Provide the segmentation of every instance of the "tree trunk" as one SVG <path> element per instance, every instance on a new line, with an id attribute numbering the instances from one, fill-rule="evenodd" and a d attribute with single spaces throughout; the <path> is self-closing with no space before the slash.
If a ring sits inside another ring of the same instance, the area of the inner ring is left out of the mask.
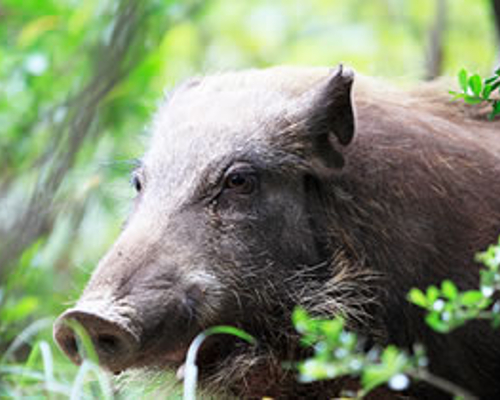
<path id="1" fill-rule="evenodd" d="M 427 50 L 426 65 L 426 73 L 425 77 L 428 81 L 434 79 L 440 75 L 442 70 L 444 55 L 444 48 L 443 44 L 446 27 L 447 17 L 447 4 L 446 0 L 436 0 L 436 9 L 434 22 L 429 35 L 429 41 Z"/>

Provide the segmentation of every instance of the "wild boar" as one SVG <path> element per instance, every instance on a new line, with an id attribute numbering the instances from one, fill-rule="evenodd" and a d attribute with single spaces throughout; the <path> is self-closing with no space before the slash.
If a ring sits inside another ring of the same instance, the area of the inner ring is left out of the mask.
<path id="1" fill-rule="evenodd" d="M 462 289 L 477 287 L 479 266 L 473 262 L 474 253 L 495 240 L 500 231 L 500 121 L 488 122 L 480 109 L 450 102 L 447 91 L 424 85 L 413 91 L 401 91 L 359 75 L 354 83 L 354 72 L 341 66 L 335 69 L 282 67 L 229 73 L 191 79 L 174 90 L 159 109 L 153 123 L 150 146 L 132 177 L 137 194 L 130 217 L 117 241 L 101 261 L 78 303 L 59 318 L 55 325 L 55 340 L 72 361 L 79 362 L 75 334 L 64 322 L 75 319 L 88 330 L 103 366 L 114 372 L 140 367 L 174 369 L 182 365 L 191 339 L 208 327 L 226 323 L 240 328 L 257 338 L 257 347 L 226 337 L 209 341 L 202 347 L 199 359 L 202 385 L 214 391 L 233 393 L 240 398 L 256 398 L 265 395 L 281 398 L 327 398 L 336 394 L 344 383 L 337 381 L 305 386 L 296 381 L 296 372 L 283 367 L 283 362 L 304 357 L 291 322 L 291 311 L 299 304 L 322 318 L 343 315 L 351 328 L 364 336 L 369 344 L 394 344 L 410 350 L 414 343 L 422 343 L 428 351 L 431 371 L 485 398 L 500 399 L 500 335 L 485 323 L 473 323 L 447 336 L 434 333 L 426 325 L 419 310 L 405 299 L 411 287 L 424 288 L 450 278 Z M 406 393 L 421 398 L 449 398 L 446 394 L 416 384 Z"/>

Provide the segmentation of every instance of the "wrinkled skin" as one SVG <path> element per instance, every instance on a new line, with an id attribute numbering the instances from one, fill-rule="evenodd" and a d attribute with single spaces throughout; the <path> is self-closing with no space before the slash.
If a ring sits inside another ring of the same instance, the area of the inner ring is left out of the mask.
<path id="1" fill-rule="evenodd" d="M 352 72 L 341 67 L 335 70 L 282 68 L 228 74 L 192 80 L 178 87 L 159 110 L 153 125 L 150 147 L 132 177 L 137 193 L 132 212 L 118 240 L 98 266 L 78 303 L 59 318 L 55 328 L 55 339 L 72 360 L 79 362 L 73 330 L 64 323 L 74 319 L 88 330 L 103 366 L 116 373 L 134 367 L 178 367 L 183 363 L 189 342 L 201 331 L 213 325 L 228 324 L 242 328 L 258 339 L 255 349 L 228 337 L 208 341 L 200 353 L 201 378 L 210 389 L 231 391 L 240 397 L 276 396 L 293 398 L 297 396 L 316 398 L 333 396 L 344 383 L 336 382 L 309 387 L 296 383 L 293 374 L 281 369 L 281 362 L 302 357 L 289 316 L 298 303 L 320 316 L 346 315 L 352 328 L 367 336 L 368 343 L 410 345 L 422 341 L 429 349 L 432 370 L 484 396 L 495 396 L 499 390 L 489 378 L 499 372 L 498 357 L 488 357 L 485 352 L 498 355 L 500 342 L 485 324 L 439 338 L 425 327 L 419 311 L 405 301 L 406 292 L 413 286 L 423 287 L 450 277 L 462 288 L 476 286 L 478 268 L 471 263 L 474 252 L 492 242 L 500 229 L 498 146 L 491 137 L 500 127 L 497 121 L 488 125 L 453 108 L 441 108 L 423 96 L 423 107 L 412 105 L 410 100 L 373 95 L 362 79 L 355 103 L 351 97 Z M 446 398 L 445 394 L 416 386 L 414 394 L 423 398 Z"/>

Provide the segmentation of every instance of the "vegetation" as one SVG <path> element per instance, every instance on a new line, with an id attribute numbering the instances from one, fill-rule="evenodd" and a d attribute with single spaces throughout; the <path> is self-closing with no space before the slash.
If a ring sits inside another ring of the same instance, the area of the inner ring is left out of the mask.
<path id="1" fill-rule="evenodd" d="M 232 335 L 237 337 L 252 344 L 255 344 L 255 339 L 249 334 L 234 327 L 228 326 L 216 326 L 209 328 L 197 335 L 197 336 L 192 342 L 187 353 L 185 367 L 183 372 L 184 390 L 184 400 L 196 400 L 196 388 L 198 373 L 198 368 L 196 365 L 196 359 L 197 353 L 204 340 L 210 336 L 220 334 Z"/>
<path id="2" fill-rule="evenodd" d="M 303 309 L 296 309 L 293 319 L 296 329 L 301 333 L 304 346 L 313 346 L 314 354 L 311 358 L 299 364 L 300 379 L 306 382 L 350 376 L 360 378 L 361 389 L 353 393 L 346 393 L 346 396 L 358 399 L 382 384 L 388 384 L 391 389 L 397 391 L 407 389 L 412 380 L 423 381 L 465 399 L 475 399 L 474 395 L 469 393 L 462 388 L 433 375 L 426 369 L 427 363 L 424 348 L 416 346 L 411 356 L 393 346 L 372 349 L 367 352 L 363 350 L 363 341 L 358 339 L 356 335 L 346 330 L 341 316 L 331 320 L 320 320 L 311 318 Z M 425 292 L 418 289 L 412 289 L 408 296 L 410 302 L 426 310 L 426 322 L 435 331 L 445 334 L 475 319 L 489 319 L 497 329 L 500 325 L 500 302 L 493 297 L 500 291 L 500 238 L 498 244 L 490 246 L 486 251 L 478 254 L 476 259 L 486 266 L 481 271 L 481 280 L 479 290 L 459 291 L 452 281 L 443 281 L 440 288 L 431 285 Z"/>
<path id="3" fill-rule="evenodd" d="M 142 153 L 143 133 L 165 89 L 193 74 L 224 69 L 287 64 L 334 65 L 343 60 L 362 73 L 409 81 L 435 75 L 426 70 L 430 56 L 434 70 L 450 75 L 462 66 L 488 77 L 497 56 L 494 24 L 488 0 L 458 0 L 448 3 L 446 23 L 440 35 L 432 35 L 437 13 L 434 0 L 374 0 L 289 2 L 285 0 L 244 2 L 181 0 L 3 0 L 0 4 L 0 202 L 0 398 L 138 398 L 133 383 L 123 388 L 98 369 L 91 357 L 80 367 L 73 366 L 54 345 L 51 334 L 54 317 L 78 296 L 96 263 L 118 234 L 133 192 L 125 183 L 134 159 Z M 486 297 L 456 293 L 449 282 L 445 286 L 417 296 L 426 299 L 420 305 L 429 306 L 433 295 L 445 302 L 444 310 L 465 319 L 485 316 L 496 306 Z M 372 364 L 372 377 L 363 378 L 368 390 L 383 379 L 374 377 L 379 370 L 410 374 L 406 368 L 420 368 L 423 357 L 411 358 L 393 349 L 380 353 Z M 478 78 L 460 78 L 465 101 L 473 97 L 490 103 L 497 115 L 498 103 L 494 98 L 499 76 L 497 71 L 495 80 L 482 80 L 479 91 Z M 165 377 L 158 377 L 146 390 L 153 396 L 163 386 Z M 328 329 L 343 331 L 342 322 L 335 322 Z M 428 319 L 446 320 L 442 313 Z M 307 321 L 307 317 L 298 315 L 295 322 Z"/>
<path id="4" fill-rule="evenodd" d="M 483 80 L 477 73 L 470 76 L 466 69 L 461 69 L 458 75 L 458 79 L 462 92 L 450 91 L 450 94 L 454 95 L 455 100 L 461 98 L 468 104 L 475 105 L 473 104 L 486 103 L 491 104 L 492 109 L 489 115 L 489 119 L 492 120 L 498 115 L 500 115 L 500 68 L 495 71 L 493 76 Z"/>
<path id="5" fill-rule="evenodd" d="M 447 333 L 463 325 L 469 320 L 478 319 L 490 319 L 495 328 L 500 326 L 500 302 L 493 297 L 500 289 L 500 239 L 498 244 L 490 246 L 488 250 L 477 255 L 477 260 L 483 263 L 487 267 L 480 271 L 480 286 L 478 290 L 459 291 L 453 282 L 446 280 L 442 282 L 441 287 L 430 286 L 425 293 L 418 289 L 413 289 L 409 294 L 409 301 L 427 310 L 426 321 L 436 332 Z"/>

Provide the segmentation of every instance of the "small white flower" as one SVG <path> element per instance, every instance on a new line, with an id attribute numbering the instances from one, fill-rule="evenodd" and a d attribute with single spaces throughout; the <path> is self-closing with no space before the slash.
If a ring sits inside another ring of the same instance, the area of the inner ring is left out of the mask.
<path id="1" fill-rule="evenodd" d="M 443 310 L 445 306 L 445 302 L 441 299 L 439 299 L 435 301 L 433 305 L 433 309 L 438 312 Z"/>
<path id="2" fill-rule="evenodd" d="M 346 349 L 342 348 L 339 348 L 335 350 L 334 355 L 338 358 L 344 358 L 348 353 Z"/>
<path id="3" fill-rule="evenodd" d="M 482 294 L 486 297 L 491 297 L 494 292 L 494 289 L 492 287 L 488 286 L 483 286 L 481 290 Z"/>
<path id="4" fill-rule="evenodd" d="M 389 387 L 393 390 L 399 391 L 404 390 L 408 387 L 410 382 L 409 378 L 405 375 L 400 373 L 395 375 L 390 379 L 388 383 Z"/>

